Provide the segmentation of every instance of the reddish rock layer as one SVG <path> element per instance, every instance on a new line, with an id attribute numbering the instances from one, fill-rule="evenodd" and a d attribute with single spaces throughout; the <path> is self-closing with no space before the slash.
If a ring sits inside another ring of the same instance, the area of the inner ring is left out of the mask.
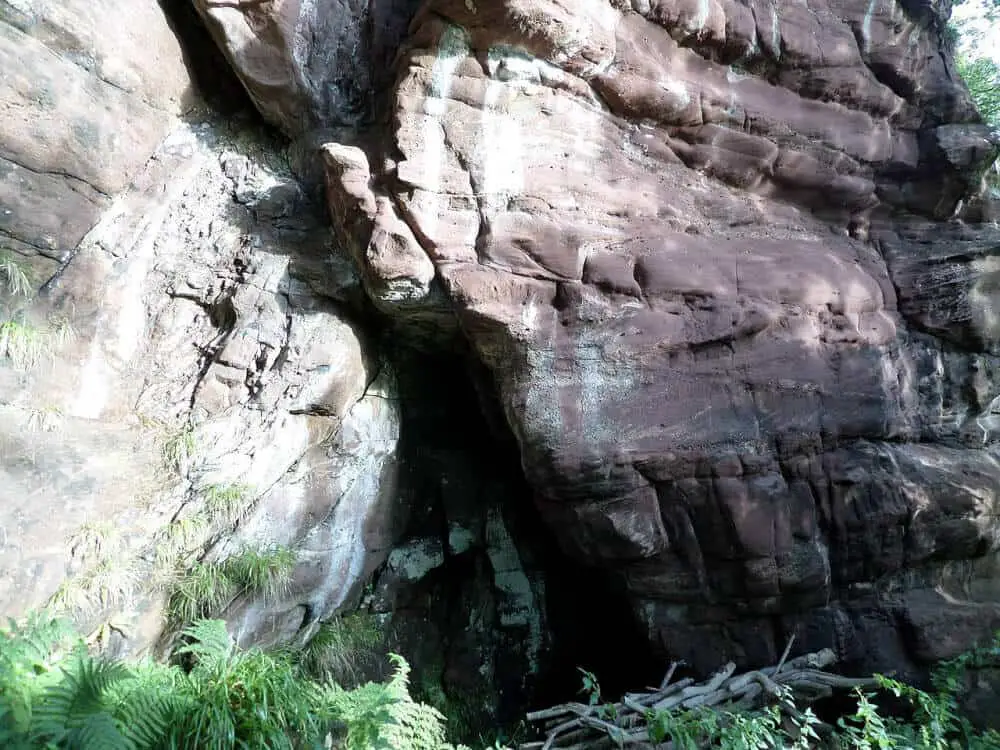
<path id="1" fill-rule="evenodd" d="M 378 305 L 404 317 L 440 308 L 435 282 L 441 282 L 465 334 L 492 374 L 539 505 L 568 554 L 619 574 L 653 643 L 706 669 L 724 654 L 744 662 L 772 662 L 793 630 L 802 648 L 833 643 L 848 657 L 893 660 L 940 657 L 996 624 L 999 468 L 994 457 L 997 329 L 993 253 L 1000 235 L 993 226 L 954 227 L 933 221 L 959 215 L 996 151 L 941 41 L 943 9 L 914 2 L 815 0 L 793 2 L 545 0 L 428 0 L 417 14 L 398 62 L 390 132 L 382 150 L 332 144 L 325 148 L 331 209 Z M 961 633 L 946 642 L 937 636 L 942 620 L 925 616 L 932 601 L 944 611 L 962 601 Z"/>

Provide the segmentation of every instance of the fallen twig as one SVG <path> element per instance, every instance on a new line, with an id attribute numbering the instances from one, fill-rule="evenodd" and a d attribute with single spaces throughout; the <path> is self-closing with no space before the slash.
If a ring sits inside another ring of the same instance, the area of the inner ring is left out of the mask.
<path id="1" fill-rule="evenodd" d="M 658 688 L 625 694 L 620 703 L 596 706 L 573 702 L 530 713 L 527 717 L 529 722 L 544 725 L 545 740 L 521 744 L 519 750 L 577 750 L 605 747 L 671 748 L 674 743 L 667 741 L 656 744 L 650 737 L 649 720 L 653 714 L 694 710 L 712 710 L 729 712 L 759 710 L 769 705 L 778 705 L 786 721 L 802 718 L 798 707 L 830 695 L 834 691 L 875 684 L 872 678 L 851 678 L 822 671 L 836 663 L 836 655 L 830 648 L 788 659 L 795 637 L 787 643 L 777 665 L 736 675 L 736 664 L 728 663 L 708 679 L 700 683 L 689 677 L 672 682 L 680 662 L 672 663 Z"/>

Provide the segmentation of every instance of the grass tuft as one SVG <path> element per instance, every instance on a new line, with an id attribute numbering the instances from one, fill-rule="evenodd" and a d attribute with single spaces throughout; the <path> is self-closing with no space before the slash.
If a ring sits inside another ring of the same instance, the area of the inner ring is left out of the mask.
<path id="1" fill-rule="evenodd" d="M 193 427 L 186 426 L 167 437 L 163 444 L 162 453 L 163 460 L 167 467 L 183 475 L 189 464 L 195 456 L 197 448 L 197 443 Z"/>
<path id="2" fill-rule="evenodd" d="M 254 594 L 270 599 L 285 593 L 289 588 L 296 561 L 296 553 L 288 547 L 273 547 L 260 551 L 247 548 L 220 561 L 197 562 L 174 582 L 168 604 L 168 616 L 175 623 L 185 623 L 217 613 L 236 597 L 245 594 Z"/>
<path id="3" fill-rule="evenodd" d="M 204 488 L 201 492 L 205 512 L 212 523 L 231 527 L 236 524 L 245 513 L 252 494 L 251 488 L 245 485 L 235 484 L 231 485 L 210 485 Z"/>
<path id="4" fill-rule="evenodd" d="M 204 545 L 212 528 L 204 514 L 194 514 L 178 518 L 165 528 L 161 543 L 158 549 L 158 554 L 161 558 L 174 560 L 187 554 Z"/>
<path id="5" fill-rule="evenodd" d="M 106 521 L 88 521 L 81 525 L 69 538 L 70 551 L 72 556 L 81 558 L 94 557 L 106 557 L 112 554 L 120 545 L 118 530 L 113 523 Z"/>
<path id="6" fill-rule="evenodd" d="M 129 602 L 138 585 L 138 579 L 130 559 L 110 556 L 101 559 L 75 576 L 65 579 L 49 600 L 48 606 L 58 612 L 68 613 L 100 609 L 118 605 L 123 605 Z"/>
<path id="7" fill-rule="evenodd" d="M 296 553 L 288 547 L 275 546 L 261 551 L 246 548 L 218 563 L 225 575 L 244 591 L 261 595 L 268 599 L 274 598 L 287 593 L 296 561 Z"/>
<path id="8" fill-rule="evenodd" d="M 66 319 L 54 319 L 45 327 L 39 327 L 21 320 L 10 319 L 0 322 L 0 359 L 8 359 L 16 368 L 26 370 L 52 359 L 58 350 L 74 337 L 75 333 Z"/>
<path id="9" fill-rule="evenodd" d="M 78 577 L 78 582 L 91 606 L 102 608 L 127 602 L 135 591 L 138 582 L 135 570 L 128 559 L 112 557 L 107 557 L 83 572 Z"/>
<path id="10" fill-rule="evenodd" d="M 188 623 L 200 618 L 209 616 L 221 610 L 236 595 L 236 587 L 218 564 L 197 562 L 176 581 L 168 602 L 167 612 L 170 619 L 178 623 Z"/>
<path id="11" fill-rule="evenodd" d="M 14 296 L 27 298 L 32 296 L 34 289 L 32 278 L 23 266 L 21 261 L 12 253 L 8 251 L 0 250 L 0 283 Z"/>
<path id="12" fill-rule="evenodd" d="M 300 652 L 300 662 L 307 673 L 325 681 L 332 681 L 345 686 L 357 684 L 370 672 L 374 670 L 382 658 L 379 652 L 383 644 L 383 634 L 376 617 L 368 613 L 358 612 L 321 623 L 315 634 Z"/>
<path id="13" fill-rule="evenodd" d="M 8 358 L 17 369 L 28 369 L 35 366 L 46 358 L 51 352 L 51 347 L 44 330 L 16 320 L 8 320 L 0 323 L 0 358 Z"/>
<path id="14" fill-rule="evenodd" d="M 46 406 L 39 408 L 31 408 L 27 410 L 25 425 L 29 431 L 40 432 L 56 432 L 60 430 L 63 424 L 63 412 L 59 407 L 53 406 Z"/>

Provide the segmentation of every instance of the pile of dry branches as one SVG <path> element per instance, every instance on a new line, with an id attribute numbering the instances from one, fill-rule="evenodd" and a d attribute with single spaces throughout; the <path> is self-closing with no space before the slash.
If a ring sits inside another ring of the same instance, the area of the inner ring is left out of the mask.
<path id="1" fill-rule="evenodd" d="M 671 666 L 659 687 L 645 692 L 626 694 L 619 703 L 599 705 L 568 703 L 528 714 L 528 721 L 540 725 L 546 740 L 521 744 L 520 750 L 579 750 L 627 745 L 635 749 L 657 747 L 650 739 L 647 723 L 651 712 L 680 712 L 701 708 L 732 712 L 750 711 L 781 702 L 784 709 L 792 712 L 816 700 L 831 696 L 834 690 L 873 685 L 875 680 L 843 677 L 823 671 L 837 661 L 834 651 L 827 649 L 788 660 L 791 641 L 776 666 L 735 675 L 735 664 L 729 663 L 706 681 L 699 683 L 688 677 L 672 683 L 677 664 Z M 658 747 L 671 747 L 670 742 Z"/>

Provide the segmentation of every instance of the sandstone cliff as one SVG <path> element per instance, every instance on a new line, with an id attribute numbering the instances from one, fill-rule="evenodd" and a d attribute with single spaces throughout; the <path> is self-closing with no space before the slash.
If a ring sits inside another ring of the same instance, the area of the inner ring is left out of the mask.
<path id="1" fill-rule="evenodd" d="M 980 121 L 942 37 L 950 6 L 913 0 L 698 0 L 431 0 L 196 3 L 201 18 L 261 115 L 290 141 L 207 108 L 183 109 L 192 82 L 179 43 L 155 3 L 138 0 L 123 44 L 104 28 L 115 10 L 99 3 L 67 27 L 61 8 L 0 4 L 5 80 L 3 239 L 45 283 L 42 304 L 71 320 L 77 335 L 47 368 L 0 371 L 4 540 L 0 597 L 12 612 L 46 601 L 68 570 L 74 530 L 93 516 L 119 518 L 135 559 L 146 560 L 159 532 L 194 512 L 212 487 L 250 487 L 237 523 L 204 539 L 209 560 L 249 543 L 293 545 L 299 553 L 292 591 L 280 601 L 240 597 L 225 612 L 246 640 L 302 638 L 316 621 L 357 602 L 373 571 L 382 570 L 365 606 L 397 614 L 416 647 L 429 612 L 450 680 L 484 657 L 489 691 L 536 670 L 549 645 L 570 642 L 580 596 L 621 596 L 600 622 L 639 633 L 652 652 L 707 670 L 730 658 L 742 666 L 774 662 L 791 633 L 803 652 L 831 646 L 854 668 L 910 670 L 955 653 L 1000 625 L 1000 463 L 1000 376 L 995 207 L 980 188 L 999 141 Z M 157 428 L 197 445 L 165 480 L 152 441 Z M 62 428 L 32 433 L 20 426 L 55 403 Z M 155 635 L 158 610 L 145 601 L 135 612 Z"/>

